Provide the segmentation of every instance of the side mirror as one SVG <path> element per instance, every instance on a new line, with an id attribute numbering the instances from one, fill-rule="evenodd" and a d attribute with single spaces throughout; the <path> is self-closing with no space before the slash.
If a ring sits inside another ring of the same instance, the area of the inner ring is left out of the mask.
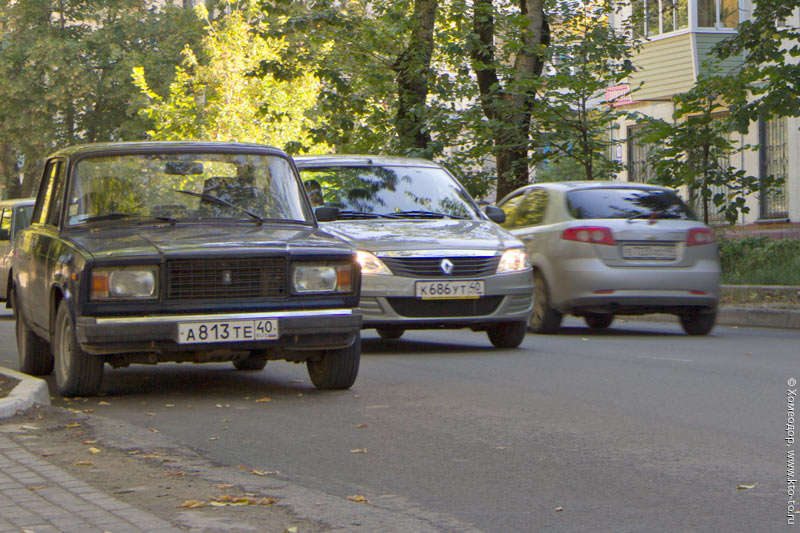
<path id="1" fill-rule="evenodd" d="M 504 211 L 500 208 L 495 206 L 490 206 L 485 207 L 484 211 L 488 218 L 494 222 L 500 224 L 504 223 L 506 219 L 506 215 Z"/>
<path id="2" fill-rule="evenodd" d="M 325 206 L 315 207 L 314 212 L 316 217 L 319 222 L 325 222 L 334 221 L 338 218 L 339 214 L 339 209 L 335 207 Z"/>

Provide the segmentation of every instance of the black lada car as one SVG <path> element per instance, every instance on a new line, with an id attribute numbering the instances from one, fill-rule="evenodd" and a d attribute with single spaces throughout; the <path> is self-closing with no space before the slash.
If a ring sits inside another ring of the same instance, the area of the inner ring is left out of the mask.
<path id="1" fill-rule="evenodd" d="M 291 159 L 279 150 L 260 145 L 213 143 L 139 143 L 88 144 L 66 149 L 48 157 L 29 228 L 18 234 L 8 283 L 15 314 L 20 370 L 39 376 L 55 372 L 58 391 L 66 396 L 95 394 L 100 388 L 105 362 L 113 367 L 169 361 L 209 362 L 230 361 L 239 370 L 261 370 L 271 358 L 306 363 L 312 383 L 319 389 L 350 388 L 358 374 L 361 316 L 354 310 L 359 300 L 360 270 L 348 245 L 320 230 Z"/>

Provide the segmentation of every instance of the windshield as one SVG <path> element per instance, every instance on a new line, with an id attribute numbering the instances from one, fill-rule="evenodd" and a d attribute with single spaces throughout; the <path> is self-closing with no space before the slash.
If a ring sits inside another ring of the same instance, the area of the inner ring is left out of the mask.
<path id="1" fill-rule="evenodd" d="M 673 191 L 660 189 L 622 188 L 590 188 L 570 191 L 567 195 L 568 208 L 572 216 L 579 219 L 610 218 L 669 218 L 689 220 L 695 220 L 695 216 L 682 200 Z"/>
<path id="2" fill-rule="evenodd" d="M 325 205 L 339 208 L 342 212 L 341 218 L 356 217 L 360 215 L 387 216 L 394 218 L 449 217 L 479 219 L 479 210 L 464 188 L 444 170 L 439 168 L 394 166 L 330 166 L 332 167 L 300 169 L 312 205 Z"/>
<path id="3" fill-rule="evenodd" d="M 266 221 L 297 221 L 310 224 L 312 219 L 303 199 L 303 193 L 288 160 L 279 156 L 258 154 L 206 153 L 169 153 L 127 154 L 82 159 L 75 166 L 72 175 L 68 212 L 68 225 L 84 224 L 99 220 L 148 218 L 176 221 L 205 219 L 209 218 Z"/>

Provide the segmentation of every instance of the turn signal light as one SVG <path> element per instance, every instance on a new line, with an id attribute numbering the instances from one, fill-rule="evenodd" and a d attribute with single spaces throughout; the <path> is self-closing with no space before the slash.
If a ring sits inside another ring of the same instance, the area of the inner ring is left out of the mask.
<path id="1" fill-rule="evenodd" d="M 707 228 L 691 228 L 688 233 L 687 242 L 687 246 L 711 244 L 715 242 L 714 232 Z"/>
<path id="2" fill-rule="evenodd" d="M 611 245 L 616 244 L 610 229 L 606 227 L 583 226 L 579 227 L 574 227 L 566 229 L 562 234 L 562 239 L 596 244 Z"/>

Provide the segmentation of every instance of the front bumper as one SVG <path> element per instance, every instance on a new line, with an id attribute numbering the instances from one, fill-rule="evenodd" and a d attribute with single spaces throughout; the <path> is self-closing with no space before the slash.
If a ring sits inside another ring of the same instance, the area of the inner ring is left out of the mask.
<path id="1" fill-rule="evenodd" d="M 86 352 L 94 354 L 112 354 L 142 352 L 149 353 L 226 350 L 237 351 L 278 349 L 300 350 L 336 349 L 350 346 L 359 334 L 362 322 L 361 314 L 352 309 L 323 309 L 295 311 L 273 311 L 258 313 L 238 313 L 94 317 L 78 317 L 76 321 L 76 335 L 78 342 Z M 278 319 L 279 339 L 267 340 L 194 344 L 181 344 L 177 342 L 179 323 L 253 320 L 258 319 Z"/>
<path id="2" fill-rule="evenodd" d="M 479 327 L 486 324 L 501 322 L 527 321 L 533 308 L 533 279 L 531 270 L 519 272 L 472 278 L 484 281 L 485 295 L 480 299 L 423 300 L 416 298 L 415 283 L 419 281 L 431 281 L 431 278 L 418 278 L 388 275 L 363 275 L 359 310 L 363 316 L 363 327 L 397 326 L 409 329 L 422 329 L 444 327 Z"/>

